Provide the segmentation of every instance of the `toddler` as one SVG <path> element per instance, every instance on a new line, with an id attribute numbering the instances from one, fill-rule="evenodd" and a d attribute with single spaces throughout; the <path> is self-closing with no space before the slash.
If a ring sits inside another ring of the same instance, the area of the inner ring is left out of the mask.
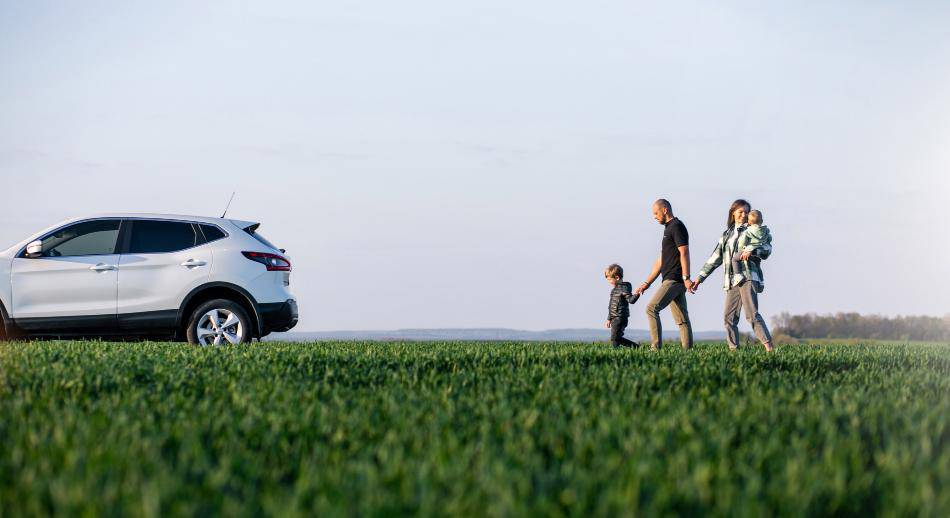
<path id="1" fill-rule="evenodd" d="M 751 210 L 748 216 L 748 226 L 738 240 L 736 251 L 732 256 L 733 266 L 733 272 L 741 271 L 743 261 L 739 258 L 743 252 L 752 252 L 759 247 L 771 244 L 772 238 L 768 227 L 762 224 L 764 221 L 761 211 L 757 210 Z M 750 259 L 755 258 L 754 254 Z"/>
<path id="2" fill-rule="evenodd" d="M 629 312 L 629 304 L 634 304 L 640 296 L 632 293 L 632 284 L 623 281 L 623 268 L 616 264 L 611 264 L 604 272 L 605 277 L 613 288 L 610 294 L 610 300 L 608 310 L 608 318 L 604 326 L 611 330 L 611 342 L 614 347 L 638 347 L 637 343 L 623 337 L 624 331 L 628 324 Z"/>

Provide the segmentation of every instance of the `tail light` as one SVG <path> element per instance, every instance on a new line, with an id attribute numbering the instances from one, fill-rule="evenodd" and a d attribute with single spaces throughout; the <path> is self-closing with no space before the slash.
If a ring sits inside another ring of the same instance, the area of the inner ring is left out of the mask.
<path id="1" fill-rule="evenodd" d="M 265 265 L 267 271 L 291 271 L 291 263 L 285 258 L 279 255 L 267 253 L 244 251 L 241 253 L 249 260 Z"/>

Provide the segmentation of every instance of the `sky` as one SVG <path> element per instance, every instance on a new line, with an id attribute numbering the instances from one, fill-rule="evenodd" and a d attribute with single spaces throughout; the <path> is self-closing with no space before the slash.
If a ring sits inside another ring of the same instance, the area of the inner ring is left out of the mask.
<path id="1" fill-rule="evenodd" d="M 773 234 L 774 255 L 763 264 L 767 284 L 759 305 L 767 319 L 781 312 L 839 312 L 941 316 L 950 313 L 950 231 L 950 4 L 943 2 L 574 2 L 481 0 L 477 2 L 0 2 L 0 249 L 70 216 L 119 211 L 220 215 L 233 190 L 237 192 L 228 216 L 263 222 L 260 231 L 293 259 L 292 287 L 301 307 L 300 331 L 466 327 L 583 328 L 603 325 L 609 293 L 602 268 L 617 261 L 634 285 L 645 279 L 658 254 L 663 229 L 651 217 L 651 203 L 663 196 L 688 228 L 694 276 L 724 229 L 728 205 L 741 196 L 762 212 Z M 723 300 L 720 269 L 687 301 L 695 330 L 720 330 Z M 646 328 L 643 301 L 632 308 L 631 328 Z"/>

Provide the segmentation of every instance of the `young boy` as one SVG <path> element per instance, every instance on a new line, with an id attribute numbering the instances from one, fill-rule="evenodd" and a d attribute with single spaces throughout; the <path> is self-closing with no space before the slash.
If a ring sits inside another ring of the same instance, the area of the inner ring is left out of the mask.
<path id="1" fill-rule="evenodd" d="M 629 313 L 629 304 L 634 304 L 640 296 L 632 293 L 632 284 L 623 281 L 623 268 L 616 264 L 612 264 L 606 268 L 604 274 L 606 279 L 613 288 L 611 292 L 608 310 L 608 318 L 604 326 L 611 330 L 611 342 L 614 347 L 638 347 L 637 343 L 623 337 L 624 331 L 628 323 Z"/>
<path id="2" fill-rule="evenodd" d="M 764 221 L 762 214 L 759 210 L 751 210 L 748 216 L 748 226 L 744 232 L 739 238 L 736 252 L 733 256 L 733 272 L 739 271 L 742 267 L 742 262 L 739 258 L 743 252 L 752 252 L 757 248 L 761 246 L 771 244 L 772 239 L 769 228 L 762 224 Z"/>

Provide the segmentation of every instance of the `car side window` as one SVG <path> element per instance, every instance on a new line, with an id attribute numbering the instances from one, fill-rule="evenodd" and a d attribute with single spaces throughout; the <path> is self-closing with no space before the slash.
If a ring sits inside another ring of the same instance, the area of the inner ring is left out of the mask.
<path id="1" fill-rule="evenodd" d="M 145 254 L 150 253 L 163 253 L 179 251 L 196 246 L 205 242 L 195 225 L 185 222 L 162 221 L 152 220 L 133 220 L 131 226 L 131 237 L 129 243 L 129 253 Z"/>
<path id="2" fill-rule="evenodd" d="M 110 255 L 116 253 L 116 243 L 119 232 L 120 220 L 94 220 L 77 223 L 60 229 L 42 239 L 42 257 L 59 257 L 97 255 Z"/>
<path id="3" fill-rule="evenodd" d="M 207 224 L 202 224 L 201 227 L 202 231 L 208 242 L 216 241 L 217 240 L 226 237 L 225 233 L 220 229 L 216 226 Z"/>

